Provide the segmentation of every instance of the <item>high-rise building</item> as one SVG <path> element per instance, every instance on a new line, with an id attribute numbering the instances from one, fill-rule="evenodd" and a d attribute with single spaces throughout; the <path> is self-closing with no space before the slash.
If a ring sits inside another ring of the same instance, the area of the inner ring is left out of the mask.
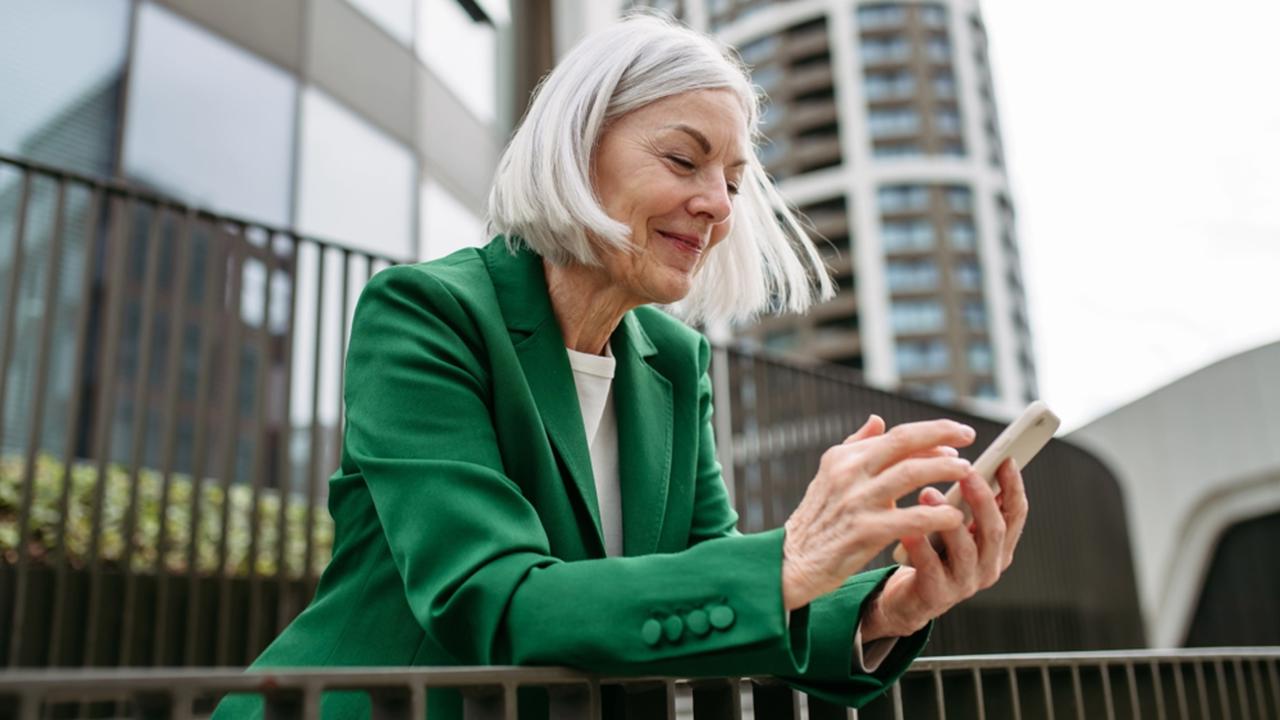
<path id="1" fill-rule="evenodd" d="M 1007 178 L 984 27 L 976 0 L 930 0 L 926 2 L 868 2 L 864 0 L 670 0 L 640 3 L 665 10 L 737 47 L 767 97 L 761 158 L 788 198 L 810 218 L 823 243 L 840 294 L 803 317 L 769 318 L 741 333 L 772 349 L 858 368 L 873 385 L 904 389 L 945 404 L 963 402 L 987 412 L 1010 413 L 1038 394 L 1011 194 Z"/>

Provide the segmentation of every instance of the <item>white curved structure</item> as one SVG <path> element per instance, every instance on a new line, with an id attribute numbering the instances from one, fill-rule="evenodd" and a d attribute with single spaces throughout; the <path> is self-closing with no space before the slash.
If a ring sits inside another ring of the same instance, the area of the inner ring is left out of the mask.
<path id="1" fill-rule="evenodd" d="M 1219 361 L 1104 416 L 1068 436 L 1068 440 L 1084 446 L 1110 465 L 1125 492 L 1140 591 L 1150 644 L 1156 647 L 1174 647 L 1184 642 L 1219 536 L 1234 523 L 1280 511 L 1280 366 L 1280 346 L 1277 342 Z M 1277 565 L 1259 572 L 1277 572 Z"/>

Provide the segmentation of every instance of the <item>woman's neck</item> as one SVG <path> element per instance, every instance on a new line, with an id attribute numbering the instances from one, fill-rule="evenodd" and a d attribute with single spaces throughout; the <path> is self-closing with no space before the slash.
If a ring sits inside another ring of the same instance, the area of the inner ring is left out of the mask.
<path id="1" fill-rule="evenodd" d="M 639 304 L 619 291 L 601 269 L 577 264 L 558 266 L 544 260 L 543 267 L 552 306 L 563 335 L 566 347 L 579 352 L 603 356 L 605 346 L 625 313 Z"/>

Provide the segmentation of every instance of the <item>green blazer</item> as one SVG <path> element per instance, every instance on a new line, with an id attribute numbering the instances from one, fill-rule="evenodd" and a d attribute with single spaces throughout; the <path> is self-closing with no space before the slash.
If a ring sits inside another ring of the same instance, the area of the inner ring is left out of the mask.
<path id="1" fill-rule="evenodd" d="M 925 644 L 927 630 L 899 642 L 878 673 L 851 673 L 854 633 L 864 600 L 893 569 L 864 573 L 787 619 L 781 595 L 783 529 L 739 535 L 714 450 L 709 345 L 703 336 L 659 310 L 643 306 L 626 314 L 611 340 L 617 365 L 614 383 L 625 557 L 605 558 L 588 446 L 562 334 L 553 313 L 539 257 L 524 248 L 512 254 L 501 236 L 485 247 L 463 250 L 437 261 L 383 270 L 368 283 L 355 311 L 346 365 L 346 423 L 341 466 L 330 479 L 329 508 L 335 522 L 334 552 L 313 600 L 251 667 L 343 666 L 566 665 L 597 673 L 696 676 L 772 675 L 792 678 L 801 689 L 846 705 L 861 705 L 891 685 Z M 368 701 L 360 694 L 332 693 L 324 699 L 325 718 L 367 717 Z M 216 720 L 259 716 L 260 700 L 232 696 L 219 705 Z M 457 693 L 430 693 L 431 718 L 460 718 Z"/>

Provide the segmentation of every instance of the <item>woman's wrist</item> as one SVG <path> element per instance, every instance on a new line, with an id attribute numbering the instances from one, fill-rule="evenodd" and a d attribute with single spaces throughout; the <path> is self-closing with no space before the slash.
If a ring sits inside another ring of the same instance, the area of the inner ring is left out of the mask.
<path id="1" fill-rule="evenodd" d="M 862 641 L 868 643 L 879 639 L 891 637 L 903 637 L 911 635 L 926 625 L 928 621 L 916 622 L 885 601 L 883 594 L 878 594 L 868 600 L 868 604 L 863 612 L 861 621 Z"/>

